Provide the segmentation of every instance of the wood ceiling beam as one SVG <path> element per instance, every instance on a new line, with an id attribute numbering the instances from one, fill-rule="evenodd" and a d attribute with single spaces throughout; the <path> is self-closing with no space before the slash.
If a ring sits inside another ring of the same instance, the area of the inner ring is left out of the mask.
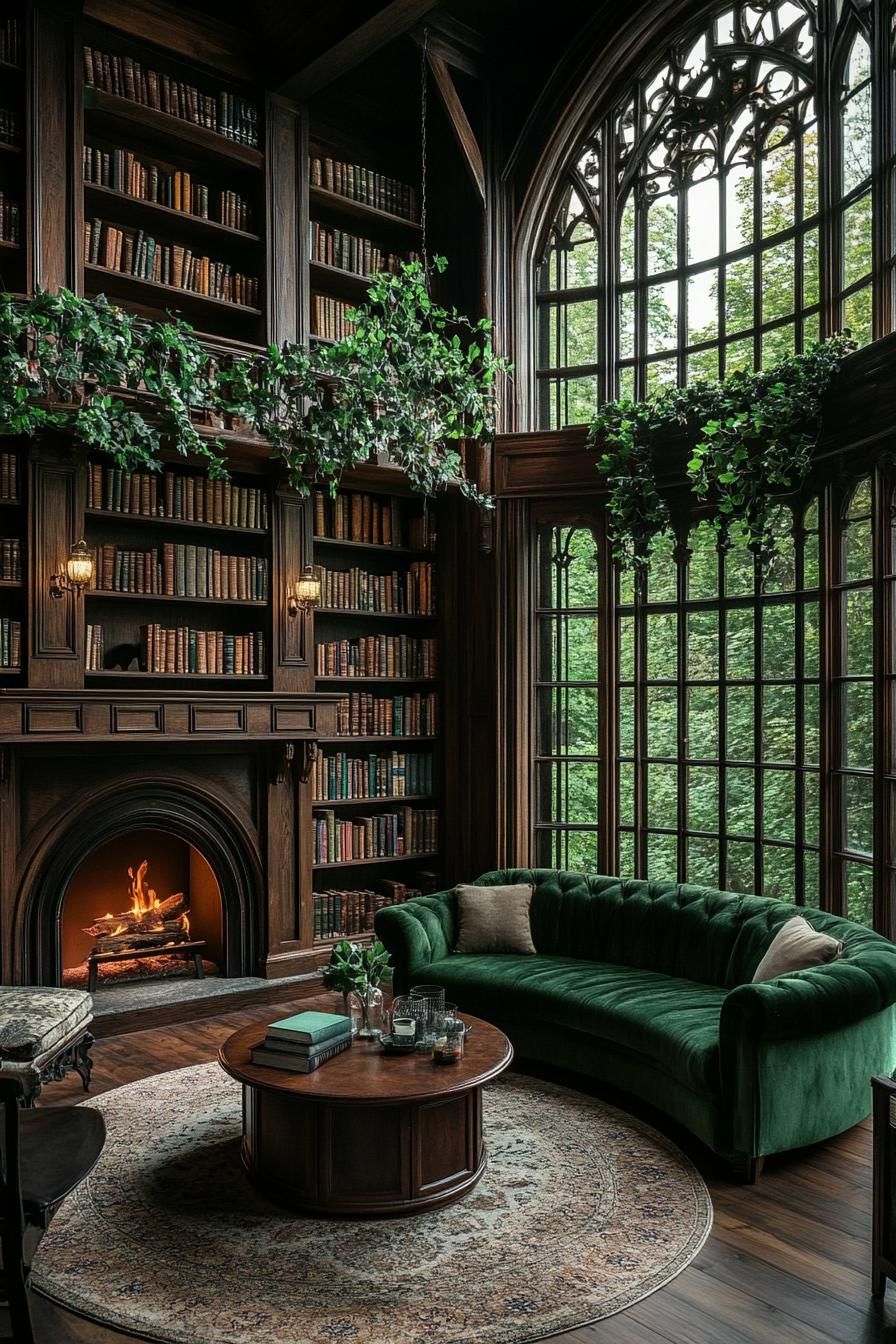
<path id="1" fill-rule="evenodd" d="M 436 12 L 427 18 L 412 35 L 415 42 L 442 57 L 447 65 L 477 79 L 483 78 L 485 42 L 480 32 L 445 12 Z"/>
<path id="2" fill-rule="evenodd" d="M 484 207 L 486 199 L 486 190 L 484 164 L 481 150 L 462 103 L 450 71 L 444 59 L 433 51 L 428 51 L 427 59 L 470 176 Z"/>
<path id="3" fill-rule="evenodd" d="M 282 96 L 298 101 L 304 101 L 356 68 L 381 49 L 416 27 L 424 16 L 437 7 L 441 0 L 392 0 L 382 10 L 357 28 L 282 84 L 278 90 Z"/>

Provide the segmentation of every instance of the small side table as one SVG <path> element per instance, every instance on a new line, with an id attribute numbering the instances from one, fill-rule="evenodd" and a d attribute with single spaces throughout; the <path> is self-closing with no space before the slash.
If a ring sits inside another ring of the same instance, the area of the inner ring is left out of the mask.
<path id="1" fill-rule="evenodd" d="M 896 1079 L 878 1076 L 871 1079 L 873 1098 L 873 1212 L 872 1235 L 872 1296 L 881 1298 L 885 1292 L 887 1278 L 896 1280 Z"/>

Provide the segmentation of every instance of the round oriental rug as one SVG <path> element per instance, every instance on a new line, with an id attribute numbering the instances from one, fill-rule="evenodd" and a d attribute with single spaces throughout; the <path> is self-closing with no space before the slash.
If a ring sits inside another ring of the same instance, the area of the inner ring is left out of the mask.
<path id="1" fill-rule="evenodd" d="M 307 1219 L 279 1210 L 254 1192 L 240 1166 L 241 1090 L 214 1063 L 157 1075 L 84 1102 L 104 1112 L 108 1130 L 107 1146 L 95 1172 L 61 1207 L 36 1256 L 32 1283 L 40 1292 L 84 1316 L 155 1340 L 205 1344 L 520 1344 L 614 1314 L 665 1284 L 694 1258 L 710 1230 L 713 1210 L 706 1186 L 688 1159 L 660 1134 L 602 1102 L 551 1084 L 511 1074 L 485 1090 L 484 1111 L 490 1164 L 478 1187 L 456 1205 L 414 1218 L 355 1221 Z"/>

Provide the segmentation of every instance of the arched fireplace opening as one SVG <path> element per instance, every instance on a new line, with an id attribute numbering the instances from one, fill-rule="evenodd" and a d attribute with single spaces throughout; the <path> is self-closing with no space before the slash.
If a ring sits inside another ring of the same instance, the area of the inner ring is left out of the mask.
<path id="1" fill-rule="evenodd" d="M 90 805 L 74 813 L 59 811 L 36 846 L 21 885 L 18 906 L 21 932 L 21 981 L 27 984 L 80 984 L 91 951 L 129 952 L 129 937 L 152 949 L 142 965 L 125 967 L 125 973 L 144 979 L 155 974 L 177 975 L 171 960 L 184 962 L 183 974 L 215 970 L 225 977 L 257 976 L 260 939 L 262 868 L 256 837 L 239 814 L 202 783 L 155 779 L 125 784 L 95 793 Z M 106 972 L 117 963 L 109 957 L 93 967 L 98 989 L 116 977 Z M 202 942 L 200 949 L 185 948 L 180 955 L 159 945 Z"/>
<path id="2" fill-rule="evenodd" d="M 197 974 L 217 975 L 224 959 L 222 894 L 214 869 L 200 849 L 180 837 L 153 827 L 121 834 L 90 851 L 73 874 L 63 900 L 61 932 L 62 983 L 67 987 L 84 988 L 133 980 Z"/>

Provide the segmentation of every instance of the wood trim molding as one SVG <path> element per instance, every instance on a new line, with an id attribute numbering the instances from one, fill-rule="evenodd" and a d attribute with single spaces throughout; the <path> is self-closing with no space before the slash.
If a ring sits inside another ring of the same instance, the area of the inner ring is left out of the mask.
<path id="1" fill-rule="evenodd" d="M 337 695 L 203 692 L 200 699 L 188 691 L 159 695 L 151 691 L 47 691 L 0 691 L 0 744 L 32 744 L 89 742 L 174 743 L 188 741 L 208 743 L 290 742 L 335 735 Z"/>

